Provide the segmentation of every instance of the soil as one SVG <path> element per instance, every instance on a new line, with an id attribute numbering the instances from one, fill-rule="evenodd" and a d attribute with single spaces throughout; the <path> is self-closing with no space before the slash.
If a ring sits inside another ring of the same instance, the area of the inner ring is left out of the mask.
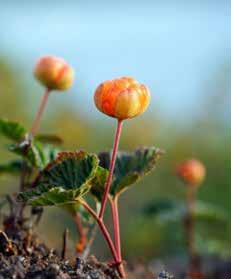
<path id="1" fill-rule="evenodd" d="M 96 258 L 92 256 L 85 260 L 78 258 L 72 260 L 62 259 L 60 255 L 54 250 L 49 248 L 43 243 L 39 239 L 30 229 L 22 227 L 12 226 L 12 219 L 5 223 L 5 230 L 0 232 L 0 279 L 75 279 L 120 279 L 118 273 L 106 263 L 99 262 Z M 165 262 L 165 264 L 152 262 L 149 270 L 146 265 L 138 262 L 133 265 L 126 265 L 127 279 L 152 279 L 156 278 L 161 279 L 186 278 L 184 269 L 188 264 L 181 259 L 179 261 Z M 231 263 L 222 261 L 218 259 L 208 259 L 202 259 L 203 265 L 203 279 L 227 279 L 231 278 Z M 162 270 L 166 267 L 175 277 Z"/>
<path id="2" fill-rule="evenodd" d="M 200 278 L 207 279 L 231 279 L 231 261 L 218 258 L 219 257 L 210 257 L 206 256 L 201 258 L 201 268 L 202 276 L 200 276 L 196 277 L 196 279 Z M 150 270 L 151 268 L 153 274 L 159 274 L 159 272 L 165 268 L 171 273 L 175 275 L 173 276 L 178 279 L 189 279 L 189 278 L 186 274 L 186 269 L 188 265 L 187 261 L 185 257 L 177 257 L 175 258 L 171 258 L 167 260 L 167 259 L 163 262 L 159 260 L 155 260 L 150 263 Z M 195 278 L 194 276 L 193 279 Z"/>
<path id="3" fill-rule="evenodd" d="M 16 230 L 8 229 L 6 232 L 0 231 L 0 279 L 10 279 L 14 278 L 19 279 L 23 278 L 28 279 L 71 279 L 69 278 L 78 279 L 102 279 L 106 278 L 115 279 L 120 278 L 114 269 L 109 268 L 107 264 L 100 263 L 93 257 L 89 257 L 89 260 L 83 261 L 79 258 L 77 258 L 73 261 L 65 260 L 61 259 L 57 253 L 39 241 L 38 237 L 30 232 L 29 230 Z"/>
<path id="4" fill-rule="evenodd" d="M 4 223 L 4 231 L 0 231 L 0 279 L 24 279 L 22 278 L 29 279 L 119 279 L 119 276 L 115 269 L 109 267 L 108 264 L 99 262 L 96 258 L 92 256 L 85 260 L 78 258 L 72 260 L 62 259 L 60 255 L 54 250 L 49 248 L 43 243 L 39 239 L 28 227 L 24 227 L 20 225 L 15 225 L 14 221 L 9 218 Z M 156 277 L 142 264 L 136 264 L 133 266 L 127 266 L 127 279 L 152 279 Z M 163 279 L 173 278 L 163 271 L 158 278 Z"/>

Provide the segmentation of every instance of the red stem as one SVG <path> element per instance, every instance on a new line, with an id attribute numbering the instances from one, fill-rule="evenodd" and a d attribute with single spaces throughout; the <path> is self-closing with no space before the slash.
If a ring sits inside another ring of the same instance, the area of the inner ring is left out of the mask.
<path id="1" fill-rule="evenodd" d="M 115 199 L 110 199 L 111 208 L 112 212 L 113 222 L 114 235 L 115 241 L 115 245 L 116 249 L 120 264 L 119 266 L 119 270 L 122 277 L 122 278 L 126 278 L 126 274 L 124 268 L 121 251 L 121 247 L 120 230 L 119 216 L 118 205 L 118 199 L 116 196 Z"/>
<path id="2" fill-rule="evenodd" d="M 97 222 L 106 240 L 111 251 L 115 262 L 118 262 L 118 256 L 112 240 L 110 235 L 102 219 L 99 218 L 97 214 L 87 203 L 82 200 L 80 201 L 83 206 L 94 218 Z"/>
<path id="3" fill-rule="evenodd" d="M 115 241 L 115 245 L 120 262 L 122 259 L 121 252 L 121 248 L 120 231 L 119 217 L 118 206 L 118 199 L 117 197 L 114 199 L 110 199 L 110 203 L 112 212 L 113 222 L 114 235 Z"/>
<path id="4" fill-rule="evenodd" d="M 96 212 L 85 202 L 82 200 L 79 201 L 83 206 L 93 217 L 97 222 L 106 241 L 112 253 L 113 258 L 115 262 L 115 266 L 116 266 L 118 271 L 121 276 L 122 279 L 126 279 L 126 276 L 124 268 L 122 262 L 119 258 L 116 250 L 110 235 L 102 219 L 100 219 Z"/>
<path id="5" fill-rule="evenodd" d="M 120 120 L 118 119 L 117 125 L 114 142 L 112 156 L 109 169 L 109 174 L 107 178 L 107 180 L 105 184 L 105 189 L 101 205 L 100 213 L 99 214 L 99 218 L 101 219 L 103 218 L 109 193 L 112 180 L 115 166 L 116 158 L 118 150 L 119 143 L 122 129 L 122 120 Z"/>
<path id="6" fill-rule="evenodd" d="M 31 131 L 31 135 L 33 138 L 36 134 L 39 128 L 40 122 L 41 122 L 41 118 L 46 106 L 50 92 L 50 90 L 48 89 L 46 89 L 43 95 L 38 111 L 32 125 Z"/>

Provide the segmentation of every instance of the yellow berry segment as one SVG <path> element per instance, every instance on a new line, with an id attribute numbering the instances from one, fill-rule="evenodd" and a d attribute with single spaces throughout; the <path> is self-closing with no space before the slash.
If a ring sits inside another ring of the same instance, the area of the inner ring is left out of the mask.
<path id="1" fill-rule="evenodd" d="M 130 92 L 126 91 L 118 97 L 115 107 L 115 109 L 114 114 L 116 118 L 121 119 L 131 118 L 136 116 L 139 115 L 139 114 L 141 110 L 141 103 L 139 102 L 139 98 L 138 94 L 134 94 Z"/>

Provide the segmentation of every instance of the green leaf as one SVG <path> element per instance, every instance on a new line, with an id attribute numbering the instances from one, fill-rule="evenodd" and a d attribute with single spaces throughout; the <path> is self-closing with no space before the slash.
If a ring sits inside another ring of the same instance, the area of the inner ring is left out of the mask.
<path id="1" fill-rule="evenodd" d="M 9 151 L 16 154 L 23 158 L 29 162 L 31 166 L 36 167 L 40 167 L 42 166 L 42 162 L 40 156 L 39 150 L 38 149 L 34 143 L 29 144 L 29 142 L 25 141 L 21 142 L 23 143 L 17 144 L 13 144 L 9 146 Z"/>
<path id="2" fill-rule="evenodd" d="M 97 156 L 93 154 L 89 154 L 83 151 L 78 152 L 59 152 L 57 159 L 47 166 L 45 170 L 41 174 L 38 182 L 42 184 L 50 185 L 53 187 L 60 186 L 66 189 L 75 189 L 86 184 L 88 185 L 94 177 L 98 167 L 98 160 Z"/>
<path id="3" fill-rule="evenodd" d="M 63 141 L 60 137 L 56 135 L 43 134 L 39 134 L 35 136 L 35 140 L 42 143 L 48 144 L 59 145 L 63 143 Z"/>
<path id="4" fill-rule="evenodd" d="M 159 199 L 161 200 L 156 200 L 147 205 L 146 206 L 143 211 L 144 215 L 152 218 L 156 221 L 161 223 L 176 222 L 182 221 L 186 216 L 187 212 L 187 208 L 185 204 L 180 201 L 175 201 L 165 200 Z M 216 223 L 223 223 L 228 221 L 228 217 L 226 213 L 221 209 L 213 205 L 201 201 L 197 201 L 195 205 L 194 212 L 194 218 L 198 221 L 203 222 L 207 222 L 215 224 Z"/>
<path id="5" fill-rule="evenodd" d="M 102 197 L 104 192 L 106 180 L 109 173 L 109 171 L 101 167 L 98 167 L 96 174 L 93 180 L 92 181 L 91 194 L 95 197 L 98 202 L 101 202 Z"/>
<path id="6" fill-rule="evenodd" d="M 211 239 L 208 235 L 206 238 L 198 236 L 197 235 L 196 241 L 198 244 L 198 250 L 202 252 L 203 254 L 216 255 L 221 256 L 219 257 L 230 259 L 231 255 L 231 248 L 230 241 L 222 239 Z"/>
<path id="7" fill-rule="evenodd" d="M 13 161 L 12 161 L 6 164 L 4 164 L 0 165 L 0 175 L 8 174 L 13 175 L 17 175 L 21 173 L 22 167 L 22 162 L 17 160 Z"/>
<path id="8" fill-rule="evenodd" d="M 55 205 L 65 210 L 75 218 L 77 212 L 80 213 L 81 218 L 82 222 L 84 222 L 89 225 L 89 224 L 94 222 L 94 220 L 93 218 L 86 210 L 81 204 L 78 200 L 73 201 L 75 202 L 68 202 L 70 201 L 65 202 L 62 204 L 57 204 Z"/>
<path id="9" fill-rule="evenodd" d="M 9 151 L 10 151 L 20 156 L 29 162 L 32 167 L 36 167 L 40 169 L 42 169 L 49 163 L 56 158 L 56 157 L 58 153 L 58 149 L 49 145 L 44 145 L 33 140 L 30 144 L 29 142 L 25 140 L 19 144 L 13 144 L 9 146 Z"/>
<path id="10" fill-rule="evenodd" d="M 71 206 L 71 210 L 73 210 L 73 206 L 76 206 L 75 202 L 76 203 L 77 203 L 76 199 L 79 198 L 86 193 L 86 188 L 84 193 L 83 189 L 66 190 L 61 187 L 55 187 L 50 189 L 45 192 L 39 194 L 34 192 L 33 196 L 30 192 L 30 195 L 24 195 L 27 193 L 21 193 L 20 198 L 25 201 L 29 198 L 29 204 L 33 206 L 58 206 L 63 207 L 67 210 L 69 211 L 68 205 Z"/>
<path id="11" fill-rule="evenodd" d="M 30 191 L 26 192 L 20 193 L 19 200 L 26 202 L 32 205 L 50 206 L 53 205 L 64 206 L 75 202 L 89 191 L 91 186 L 91 182 L 94 178 L 98 167 L 98 160 L 96 155 L 81 151 L 79 152 L 63 152 L 59 153 L 57 159 L 48 165 L 41 173 L 38 178 L 36 182 L 36 188 Z"/>
<path id="12" fill-rule="evenodd" d="M 222 209 L 218 207 L 208 203 L 200 201 L 197 201 L 195 208 L 194 214 L 195 218 L 199 221 L 206 222 L 218 222 L 216 223 L 222 222 L 226 222 L 229 220 L 228 217 L 227 213 Z"/>
<path id="13" fill-rule="evenodd" d="M 178 201 L 166 199 L 157 199 L 159 200 L 154 200 L 145 206 L 142 212 L 143 213 L 145 217 L 152 218 L 152 221 L 153 220 L 158 223 L 163 224 L 170 222 L 175 222 L 183 220 L 184 215 L 185 217 L 185 212 L 186 208 L 183 203 Z"/>
<path id="14" fill-rule="evenodd" d="M 166 199 L 159 199 L 153 201 L 144 207 L 143 212 L 144 215 L 150 217 L 155 217 L 162 213 L 171 211 L 176 209 L 177 205 L 175 201 Z"/>
<path id="15" fill-rule="evenodd" d="M 19 123 L 10 121 L 6 119 L 0 119 L 0 134 L 4 136 L 13 141 L 17 141 L 16 142 L 23 140 L 23 137 L 24 139 L 26 133 L 26 129 L 20 124 Z"/>
<path id="16" fill-rule="evenodd" d="M 37 150 L 38 155 L 38 159 L 36 164 L 40 169 L 44 169 L 49 163 L 55 160 L 57 156 L 60 151 L 59 149 L 51 145 L 38 143 L 39 142 L 35 142 L 34 145 L 35 150 Z"/>
<path id="17" fill-rule="evenodd" d="M 139 180 L 153 170 L 155 166 L 157 161 L 163 153 L 161 150 L 153 147 L 149 148 L 143 148 L 139 149 L 134 152 L 130 153 L 126 152 L 119 152 L 116 161 L 114 174 L 113 181 L 111 186 L 110 195 L 114 198 L 119 195 L 124 191 L 128 189 L 128 188 Z M 103 152 L 98 155 L 100 162 L 100 166 L 106 169 L 109 169 L 110 159 L 110 152 Z"/>

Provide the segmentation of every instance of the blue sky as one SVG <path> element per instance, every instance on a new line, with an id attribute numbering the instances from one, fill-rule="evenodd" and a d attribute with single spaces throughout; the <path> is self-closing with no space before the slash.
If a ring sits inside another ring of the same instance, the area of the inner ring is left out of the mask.
<path id="1" fill-rule="evenodd" d="M 186 115 L 193 117 L 197 112 L 206 94 L 209 94 L 207 88 L 213 80 L 214 76 L 231 57 L 231 1 L 146 1 L 90 1 L 86 0 L 64 1 L 0 1 L 0 50 L 3 54 L 20 63 L 21 67 L 27 69 L 24 74 L 26 80 L 31 79 L 31 72 L 37 57 L 46 54 L 54 54 L 63 57 L 73 65 L 76 70 L 76 82 L 72 94 L 68 97 L 72 106 L 74 102 L 81 103 L 81 107 L 84 112 L 89 112 L 89 104 L 92 104 L 92 96 L 95 88 L 103 80 L 125 75 L 132 76 L 150 87 L 152 94 L 152 105 L 149 112 L 156 110 L 160 113 L 172 117 Z"/>

